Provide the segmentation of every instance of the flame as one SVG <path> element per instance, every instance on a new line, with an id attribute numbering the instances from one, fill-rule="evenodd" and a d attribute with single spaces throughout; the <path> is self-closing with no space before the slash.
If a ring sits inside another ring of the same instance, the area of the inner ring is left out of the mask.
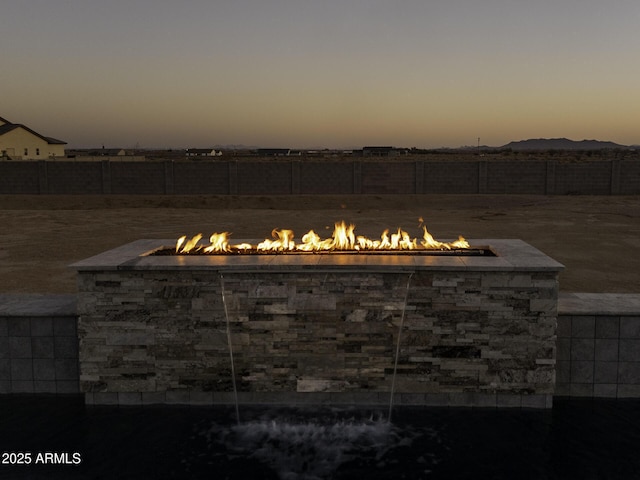
<path id="1" fill-rule="evenodd" d="M 301 243 L 296 243 L 294 232 L 288 229 L 273 229 L 271 233 L 272 239 L 266 239 L 255 246 L 248 243 L 237 244 L 233 245 L 229 243 L 230 232 L 214 233 L 209 238 L 210 244 L 205 246 L 199 243 L 202 238 L 202 234 L 198 234 L 187 240 L 186 235 L 177 239 L 175 251 L 178 254 L 197 253 L 225 253 L 247 251 L 256 251 L 262 253 L 293 252 L 350 251 L 409 250 L 445 250 L 470 248 L 469 244 L 461 235 L 457 241 L 446 243 L 435 240 L 428 231 L 421 216 L 419 223 L 423 230 L 423 239 L 419 242 L 399 227 L 395 233 L 390 234 L 388 229 L 383 231 L 379 240 L 374 240 L 355 234 L 355 224 L 348 224 L 343 221 L 335 223 L 331 238 L 322 239 L 318 234 L 311 230 L 301 237 Z"/>

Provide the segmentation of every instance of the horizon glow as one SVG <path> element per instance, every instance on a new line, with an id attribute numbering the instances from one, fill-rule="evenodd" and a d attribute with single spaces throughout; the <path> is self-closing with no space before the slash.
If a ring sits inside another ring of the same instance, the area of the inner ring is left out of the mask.
<path id="1" fill-rule="evenodd" d="M 640 47 L 640 4 L 635 0 L 620 0 L 607 4 L 593 0 L 550 0 L 518 5 L 506 0 L 453 0 L 434 6 L 418 0 L 394 2 L 355 0 L 318 2 L 286 0 L 267 2 L 244 0 L 230 2 L 143 0 L 103 2 L 96 0 L 67 0 L 63 5 L 37 0 L 5 4 L 0 21 L 4 63 L 0 117 L 69 143 L 68 148 L 115 147 L 193 148 L 229 144 L 268 147 L 313 148 L 347 148 L 369 145 L 433 148 L 475 145 L 479 136 L 483 145 L 497 146 L 528 138 L 598 139 L 628 145 L 640 143 L 640 64 L 634 60 Z"/>

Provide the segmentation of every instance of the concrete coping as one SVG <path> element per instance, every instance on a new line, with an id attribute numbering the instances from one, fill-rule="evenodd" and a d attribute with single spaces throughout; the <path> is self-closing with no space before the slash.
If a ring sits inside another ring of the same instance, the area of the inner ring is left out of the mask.
<path id="1" fill-rule="evenodd" d="M 74 294 L 0 294 L 0 317 L 39 317 L 62 316 L 75 316 L 77 313 L 77 296 Z"/>
<path id="2" fill-rule="evenodd" d="M 558 300 L 558 315 L 640 315 L 640 294 L 600 293 L 564 293 L 560 292 Z"/>
<path id="3" fill-rule="evenodd" d="M 360 253 L 332 255 L 280 255 L 276 254 L 260 255 L 248 255 L 150 256 L 149 253 L 162 247 L 172 248 L 176 240 L 158 239 L 143 239 L 124 245 L 70 265 L 76 271 L 155 270 L 209 270 L 230 272 L 275 271 L 318 271 L 339 269 L 347 271 L 374 272 L 410 272 L 418 270 L 505 271 L 503 272 L 527 271 L 559 272 L 565 267 L 521 239 L 468 239 L 470 244 L 489 248 L 497 255 L 493 257 L 485 256 L 369 255 Z M 248 240 L 239 239 L 235 241 L 240 243 Z"/>

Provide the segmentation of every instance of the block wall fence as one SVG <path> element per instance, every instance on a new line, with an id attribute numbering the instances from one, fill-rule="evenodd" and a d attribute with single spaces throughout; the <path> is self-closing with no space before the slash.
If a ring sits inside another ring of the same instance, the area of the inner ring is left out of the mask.
<path id="1" fill-rule="evenodd" d="M 0 194 L 97 194 L 198 195 L 379 194 L 446 194 L 633 195 L 640 194 L 640 161 L 619 159 L 579 162 L 552 160 L 478 160 L 431 161 L 379 160 L 304 161 L 298 160 L 161 161 L 8 161 L 0 162 Z"/>

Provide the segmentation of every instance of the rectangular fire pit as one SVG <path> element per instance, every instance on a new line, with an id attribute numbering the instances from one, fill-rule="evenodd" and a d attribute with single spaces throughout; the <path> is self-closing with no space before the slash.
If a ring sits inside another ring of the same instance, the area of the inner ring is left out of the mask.
<path id="1" fill-rule="evenodd" d="M 231 355 L 240 403 L 327 403 L 388 404 L 395 370 L 395 403 L 495 406 L 520 405 L 549 408 L 555 385 L 556 328 L 558 276 L 563 266 L 521 240 L 477 240 L 468 241 L 490 251 L 496 256 L 448 255 L 366 255 L 354 253 L 307 255 L 158 256 L 149 254 L 174 243 L 170 240 L 140 240 L 71 265 L 78 271 L 81 388 L 88 403 L 175 403 L 206 404 L 234 402 Z M 398 364 L 394 366 L 399 343 Z"/>

